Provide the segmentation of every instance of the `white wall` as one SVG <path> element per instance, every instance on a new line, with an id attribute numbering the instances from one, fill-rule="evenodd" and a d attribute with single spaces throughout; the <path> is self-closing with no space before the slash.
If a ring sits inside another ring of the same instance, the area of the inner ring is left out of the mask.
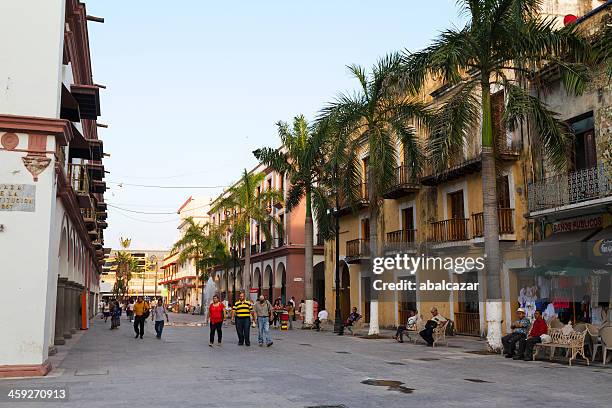
<path id="1" fill-rule="evenodd" d="M 41 364 L 46 360 L 51 332 L 48 309 L 55 306 L 54 298 L 49 298 L 50 293 L 55 291 L 54 287 L 56 271 L 50 263 L 51 228 L 55 210 L 56 190 L 54 184 L 53 161 L 39 176 L 38 182 L 34 182 L 32 176 L 25 167 L 21 159 L 24 153 L 0 151 L 0 183 L 36 185 L 35 204 L 35 212 L 7 211 L 0 211 L 0 223 L 5 225 L 4 232 L 0 232 L 0 287 L 5 288 L 3 303 L 9 309 L 4 311 L 0 336 L 0 365 Z M 27 135 L 20 134 L 19 150 L 27 148 Z M 47 140 L 47 150 L 54 150 L 55 137 L 49 136 Z"/>
<path id="2" fill-rule="evenodd" d="M 59 118 L 62 71 L 61 73 L 64 28 L 65 0 L 1 0 L 0 5 L 0 45 L 0 113 L 5 114 L 53 118 Z"/>

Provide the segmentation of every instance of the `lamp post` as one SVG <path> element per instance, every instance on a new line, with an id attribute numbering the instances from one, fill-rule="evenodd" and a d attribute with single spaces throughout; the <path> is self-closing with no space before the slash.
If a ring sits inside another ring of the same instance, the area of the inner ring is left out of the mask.
<path id="1" fill-rule="evenodd" d="M 338 190 L 336 186 L 335 197 L 335 208 L 333 209 L 333 213 L 335 220 L 335 309 L 334 332 L 339 335 L 343 335 L 343 331 L 344 325 L 343 325 L 340 301 L 340 275 L 339 252 L 340 247 L 339 238 L 339 201 Z"/>

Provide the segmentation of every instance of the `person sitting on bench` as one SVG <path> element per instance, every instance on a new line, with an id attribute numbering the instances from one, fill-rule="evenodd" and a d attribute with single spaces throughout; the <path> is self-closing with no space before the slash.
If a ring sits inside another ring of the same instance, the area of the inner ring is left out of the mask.
<path id="1" fill-rule="evenodd" d="M 316 330 L 316 331 L 320 331 L 320 326 L 322 322 L 326 322 L 328 319 L 328 312 L 324 309 L 319 312 L 318 313 L 317 319 L 314 322 L 314 326 Z"/>
<path id="2" fill-rule="evenodd" d="M 514 357 L 515 350 L 516 344 L 526 339 L 528 333 L 527 333 L 530 323 L 529 319 L 526 318 L 525 311 L 523 308 L 518 308 L 517 311 L 518 320 L 511 324 L 512 333 L 508 334 L 501 339 L 503 346 L 503 351 L 506 358 L 510 358 Z"/>
<path id="3" fill-rule="evenodd" d="M 348 317 L 345 323 L 344 322 L 344 327 L 352 334 L 353 334 L 352 327 L 361 317 L 361 316 L 358 312 L 356 307 L 353 307 L 351 312 Z"/>
<path id="4" fill-rule="evenodd" d="M 520 340 L 519 343 L 517 355 L 512 358 L 516 360 L 521 359 L 525 361 L 529 361 L 533 359 L 533 353 L 535 345 L 542 342 L 541 336 L 548 333 L 548 328 L 546 322 L 542 317 L 541 311 L 537 310 L 534 312 L 535 320 L 526 340 Z"/>
<path id="5" fill-rule="evenodd" d="M 396 332 L 395 336 L 393 338 L 397 341 L 401 343 L 403 343 L 403 335 L 405 331 L 412 327 L 416 324 L 418 318 L 418 314 L 417 311 L 409 310 L 406 325 L 399 325 Z"/>
<path id="6" fill-rule="evenodd" d="M 430 313 L 431 311 L 432 316 L 426 323 L 425 328 L 419 333 L 426 342 L 428 347 L 433 347 L 434 340 L 433 335 L 434 329 L 440 324 L 446 322 L 445 318 L 438 314 L 438 311 L 436 307 L 432 307 Z"/>

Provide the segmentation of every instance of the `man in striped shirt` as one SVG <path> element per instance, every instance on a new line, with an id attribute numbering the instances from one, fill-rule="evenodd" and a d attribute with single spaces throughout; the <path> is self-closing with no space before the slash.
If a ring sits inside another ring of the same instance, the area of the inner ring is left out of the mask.
<path id="1" fill-rule="evenodd" d="M 250 335 L 251 317 L 254 317 L 253 305 L 250 301 L 245 299 L 245 292 L 241 291 L 239 294 L 239 299 L 235 303 L 232 310 L 232 315 L 235 319 L 235 325 L 239 341 L 238 345 L 243 345 L 250 346 Z"/>

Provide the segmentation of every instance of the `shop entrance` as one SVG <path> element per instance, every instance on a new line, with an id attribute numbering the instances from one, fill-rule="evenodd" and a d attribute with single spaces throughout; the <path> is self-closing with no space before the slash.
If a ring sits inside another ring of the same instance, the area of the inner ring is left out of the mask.
<path id="1" fill-rule="evenodd" d="M 455 314 L 455 327 L 457 334 L 472 336 L 480 336 L 480 324 L 479 301 L 478 291 L 458 291 L 458 310 Z M 478 272 L 474 271 L 457 275 L 457 279 L 459 283 L 473 284 L 478 282 Z"/>

